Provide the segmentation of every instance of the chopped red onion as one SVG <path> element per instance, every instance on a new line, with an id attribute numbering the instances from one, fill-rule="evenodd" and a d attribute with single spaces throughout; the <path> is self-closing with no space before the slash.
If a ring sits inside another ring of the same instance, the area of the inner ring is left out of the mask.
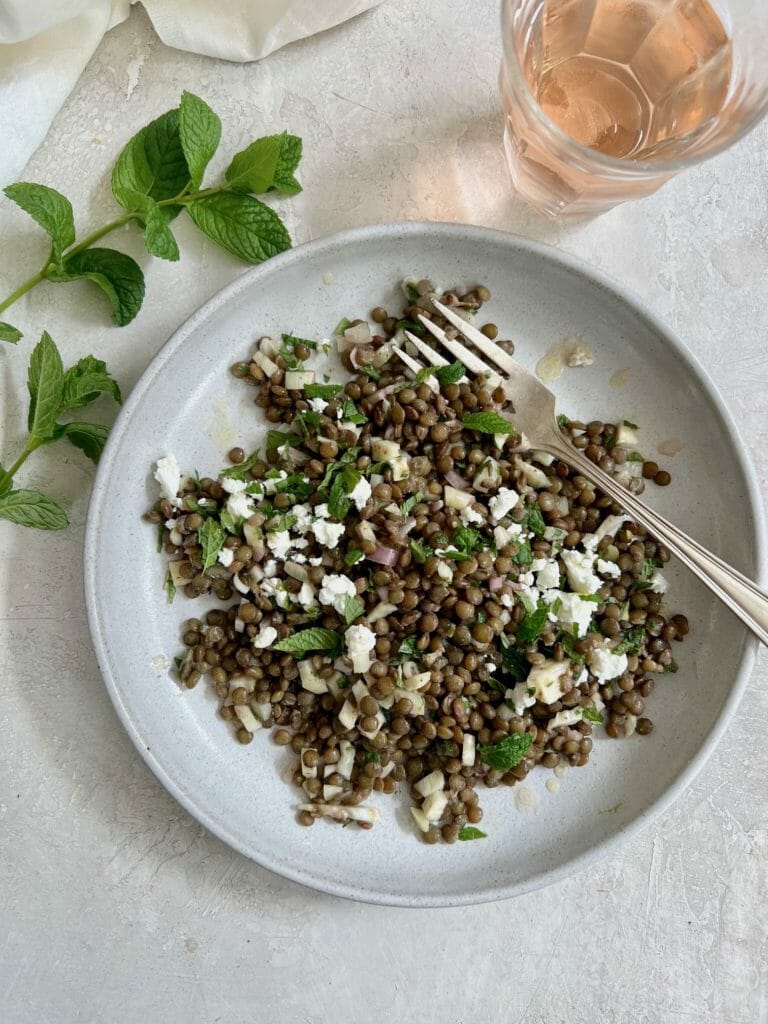
<path id="1" fill-rule="evenodd" d="M 446 481 L 452 486 L 460 490 L 469 490 L 471 486 L 467 480 L 453 470 L 449 470 L 445 475 Z"/>
<path id="2" fill-rule="evenodd" d="M 383 546 L 379 546 L 370 554 L 366 556 L 369 561 L 382 565 L 392 567 L 397 563 L 399 555 L 397 550 Z"/>
<path id="3" fill-rule="evenodd" d="M 494 576 L 489 579 L 489 589 L 492 593 L 498 590 L 503 586 L 504 581 L 503 577 L 499 576 Z"/>

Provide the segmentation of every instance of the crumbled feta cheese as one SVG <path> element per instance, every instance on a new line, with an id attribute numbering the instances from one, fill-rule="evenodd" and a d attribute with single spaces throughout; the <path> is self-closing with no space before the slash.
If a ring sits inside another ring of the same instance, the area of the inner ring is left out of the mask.
<path id="1" fill-rule="evenodd" d="M 329 508 L 327 503 L 323 503 L 316 506 L 315 505 L 314 514 L 315 517 L 321 519 L 326 519 L 330 518 Z"/>
<path id="2" fill-rule="evenodd" d="M 500 602 L 503 607 L 509 609 L 514 608 L 515 600 L 514 596 L 508 593 L 500 594 Z"/>
<path id="3" fill-rule="evenodd" d="M 322 565 L 323 561 L 323 557 L 321 556 L 314 557 L 308 558 L 308 563 L 310 566 L 315 567 Z"/>
<path id="4" fill-rule="evenodd" d="M 297 596 L 297 601 L 305 608 L 311 608 L 316 602 L 314 587 L 308 582 L 304 582 Z"/>
<path id="5" fill-rule="evenodd" d="M 583 553 L 573 550 L 566 550 L 561 553 L 562 560 L 565 564 L 568 581 L 573 591 L 579 594 L 592 595 L 601 587 L 602 581 L 593 573 L 594 555 L 590 553 Z"/>
<path id="6" fill-rule="evenodd" d="M 257 635 L 253 637 L 252 644 L 255 649 L 265 649 L 271 646 L 277 638 L 277 630 L 271 626 L 262 624 Z"/>
<path id="7" fill-rule="evenodd" d="M 542 590 L 550 590 L 554 588 L 558 588 L 560 584 L 560 572 L 557 561 L 554 559 L 546 560 L 544 565 L 537 573 L 536 582 L 538 587 Z"/>
<path id="8" fill-rule="evenodd" d="M 357 672 L 366 672 L 370 667 L 370 652 L 374 649 L 376 642 L 376 634 L 365 625 L 352 625 L 345 631 L 345 637 L 347 652 L 352 662 L 353 670 Z"/>
<path id="9" fill-rule="evenodd" d="M 536 702 L 536 697 L 532 688 L 529 689 L 527 681 L 518 682 L 515 687 L 506 691 L 505 695 L 505 699 L 511 703 L 514 708 L 516 714 L 519 716 L 523 715 L 525 710 Z"/>
<path id="10" fill-rule="evenodd" d="M 439 561 L 437 567 L 437 575 L 445 582 L 451 582 L 453 579 L 453 568 L 447 561 Z"/>
<path id="11" fill-rule="evenodd" d="M 276 557 L 283 559 L 287 557 L 291 547 L 291 538 L 287 530 L 273 532 L 268 532 L 266 538 L 267 545 Z"/>
<path id="12" fill-rule="evenodd" d="M 305 563 L 307 560 L 307 556 L 302 553 L 298 552 L 294 552 L 290 555 L 293 561 L 299 563 Z"/>
<path id="13" fill-rule="evenodd" d="M 614 654 L 605 646 L 600 646 L 591 651 L 587 659 L 590 670 L 600 683 L 605 683 L 622 675 L 627 670 L 628 659 L 626 654 Z"/>
<path id="14" fill-rule="evenodd" d="M 234 552 L 231 548 L 223 547 L 219 551 L 217 557 L 218 562 L 223 566 L 226 567 L 230 566 L 234 560 Z"/>
<path id="15" fill-rule="evenodd" d="M 612 578 L 617 578 L 621 576 L 621 570 L 617 563 L 604 559 L 598 557 L 596 564 L 597 570 L 605 576 Z"/>
<path id="16" fill-rule="evenodd" d="M 348 495 L 349 499 L 354 502 L 358 510 L 362 510 L 370 498 L 372 491 L 371 484 L 362 476 L 359 481 Z"/>
<path id="17" fill-rule="evenodd" d="M 224 491 L 230 494 L 233 494 L 245 491 L 248 483 L 244 480 L 239 480 L 225 475 L 221 480 L 221 486 Z"/>
<path id="18" fill-rule="evenodd" d="M 302 535 L 306 534 L 310 529 L 312 524 L 312 508 L 307 504 L 297 504 L 291 509 L 291 513 L 296 519 L 296 523 L 292 529 L 296 532 Z"/>
<path id="19" fill-rule="evenodd" d="M 512 523 L 507 527 L 496 526 L 494 529 L 494 540 L 498 550 L 510 544 L 514 544 L 523 539 L 523 528 L 521 524 L 516 523 Z"/>
<path id="20" fill-rule="evenodd" d="M 312 529 L 318 542 L 331 550 L 336 548 L 341 537 L 344 534 L 345 528 L 343 523 L 332 523 L 325 520 L 317 520 L 312 524 Z"/>
<path id="21" fill-rule="evenodd" d="M 251 500 L 249 496 L 243 492 L 238 492 L 234 494 L 231 494 L 227 501 L 227 510 L 235 520 L 247 519 L 252 514 L 253 508 Z"/>
<path id="22" fill-rule="evenodd" d="M 587 633 L 595 606 L 592 602 L 584 601 L 578 594 L 568 593 L 552 589 L 544 592 L 542 596 L 543 600 L 552 607 L 559 599 L 560 603 L 556 612 L 550 607 L 549 617 L 550 621 L 556 622 L 569 628 L 576 624 L 578 637 L 583 637 Z"/>
<path id="23" fill-rule="evenodd" d="M 356 585 L 348 576 L 329 574 L 324 577 L 319 594 L 321 604 L 332 606 L 338 614 L 343 615 L 347 597 L 357 597 Z"/>
<path id="24" fill-rule="evenodd" d="M 490 499 L 489 503 L 492 519 L 497 522 L 504 518 L 519 502 L 520 498 L 517 492 L 509 488 L 501 487 L 496 494 Z"/>
<path id="25" fill-rule="evenodd" d="M 625 515 L 613 515 L 607 517 L 594 534 L 585 534 L 582 538 L 582 543 L 585 549 L 590 550 L 596 549 L 600 541 L 607 536 L 614 537 L 623 524 L 629 517 Z"/>
<path id="26" fill-rule="evenodd" d="M 484 522 L 483 516 L 479 513 L 470 505 L 460 510 L 459 516 L 463 524 L 466 525 L 479 524 Z"/>
<path id="27" fill-rule="evenodd" d="M 175 458 L 172 454 L 162 458 L 157 461 L 154 479 L 160 484 L 161 496 L 169 501 L 173 502 L 176 500 L 181 481 L 181 476 L 179 468 Z"/>
<path id="28" fill-rule="evenodd" d="M 262 570 L 265 578 L 271 578 L 275 576 L 277 572 L 277 563 L 273 558 L 262 564 Z"/>
<path id="29" fill-rule="evenodd" d="M 529 689 L 533 689 L 535 698 L 543 703 L 551 704 L 559 700 L 563 692 L 562 682 L 569 676 L 570 668 L 570 660 L 559 661 L 552 659 L 532 667 L 525 684 Z M 567 686 L 570 688 L 570 679 Z"/>
<path id="30" fill-rule="evenodd" d="M 308 403 L 312 411 L 323 414 L 329 403 L 321 397 L 315 397 L 308 400 Z"/>
<path id="31" fill-rule="evenodd" d="M 530 568 L 530 572 L 538 572 L 545 568 L 547 564 L 547 558 L 534 558 L 531 563 Z"/>
<path id="32" fill-rule="evenodd" d="M 650 583 L 649 590 L 656 593 L 663 594 L 666 592 L 668 585 L 666 578 L 658 571 L 653 574 Z"/>
<path id="33" fill-rule="evenodd" d="M 283 583 L 278 579 L 273 577 L 262 581 L 259 587 L 261 594 L 268 598 L 273 598 L 279 607 L 286 608 L 290 603 L 290 596 L 286 590 Z"/>
<path id="34" fill-rule="evenodd" d="M 177 525 L 178 521 L 178 518 L 170 518 L 165 521 L 165 527 L 170 530 L 174 529 Z"/>
<path id="35" fill-rule="evenodd" d="M 578 685 L 582 683 L 587 682 L 589 674 L 587 668 L 583 667 L 578 677 L 574 681 L 574 685 Z"/>
<path id="36" fill-rule="evenodd" d="M 549 723 L 549 728 L 555 728 L 574 725 L 582 720 L 583 714 L 581 707 L 559 711 Z"/>
<path id="37" fill-rule="evenodd" d="M 263 489 L 266 494 L 274 494 L 278 483 L 287 478 L 287 472 L 281 469 L 276 476 L 262 480 Z"/>

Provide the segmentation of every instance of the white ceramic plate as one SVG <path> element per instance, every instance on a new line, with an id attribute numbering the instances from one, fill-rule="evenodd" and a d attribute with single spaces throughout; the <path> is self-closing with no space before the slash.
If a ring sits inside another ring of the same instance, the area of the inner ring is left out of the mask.
<path id="1" fill-rule="evenodd" d="M 181 595 L 169 607 L 162 587 L 165 568 L 156 550 L 156 530 L 140 518 L 157 495 L 150 471 L 156 459 L 172 451 L 184 470 L 216 474 L 234 442 L 249 450 L 259 444 L 263 430 L 249 390 L 230 378 L 227 367 L 247 356 L 255 337 L 289 331 L 308 337 L 327 337 L 342 316 L 366 315 L 375 304 L 394 306 L 402 278 L 427 276 L 445 286 L 483 281 L 494 295 L 486 314 L 517 342 L 517 359 L 530 369 L 552 344 L 581 334 L 595 353 L 592 367 L 566 371 L 555 386 L 561 410 L 581 419 L 628 419 L 640 424 L 643 450 L 652 457 L 659 442 L 678 437 L 686 445 L 674 459 L 658 458 L 673 471 L 673 486 L 646 492 L 653 504 L 742 571 L 757 576 L 763 553 L 762 517 L 754 476 L 733 421 L 703 369 L 674 335 L 634 298 L 591 268 L 554 250 L 513 236 L 467 226 L 411 223 L 358 229 L 307 244 L 248 272 L 208 303 L 175 333 L 146 371 L 121 412 L 101 461 L 92 496 L 85 545 L 85 586 L 91 632 L 107 688 L 126 729 L 153 772 L 189 812 L 227 843 L 269 869 L 325 892 L 378 903 L 413 906 L 460 905 L 510 896 L 568 875 L 645 826 L 691 781 L 724 731 L 748 679 L 756 646 L 743 627 L 683 569 L 671 568 L 670 606 L 689 615 L 692 635 L 679 649 L 680 673 L 660 677 L 648 711 L 656 725 L 652 735 L 617 742 L 598 737 L 589 766 L 569 772 L 554 795 L 544 787 L 551 773 L 537 769 L 526 782 L 534 809 L 516 808 L 517 788 L 481 791 L 487 840 L 431 847 L 417 841 L 404 798 L 380 797 L 382 820 L 370 833 L 317 822 L 311 830 L 295 824 L 296 789 L 279 777 L 285 757 L 262 732 L 247 748 L 235 743 L 208 685 L 182 691 L 167 669 L 181 647 L 179 624 L 200 609 Z M 621 389 L 608 384 L 615 371 L 626 368 L 628 381 Z"/>

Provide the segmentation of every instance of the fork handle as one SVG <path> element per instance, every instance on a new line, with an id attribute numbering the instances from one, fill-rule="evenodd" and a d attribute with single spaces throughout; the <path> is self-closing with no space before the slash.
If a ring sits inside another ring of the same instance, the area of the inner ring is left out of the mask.
<path id="1" fill-rule="evenodd" d="M 768 645 L 768 593 L 671 523 L 622 486 L 572 446 L 559 438 L 541 447 L 570 465 L 592 481 L 634 518 L 653 533 L 747 625 L 763 644 Z"/>

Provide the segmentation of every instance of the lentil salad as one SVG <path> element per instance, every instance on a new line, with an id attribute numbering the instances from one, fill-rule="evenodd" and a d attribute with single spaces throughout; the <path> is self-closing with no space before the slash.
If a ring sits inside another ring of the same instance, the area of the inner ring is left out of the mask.
<path id="1" fill-rule="evenodd" d="M 294 781 L 303 791 L 297 820 L 311 826 L 318 817 L 370 829 L 380 813 L 366 803 L 372 792 L 409 791 L 415 827 L 427 843 L 482 838 L 478 786 L 516 785 L 536 764 L 554 770 L 588 764 L 596 725 L 613 738 L 648 734 L 654 726 L 644 711 L 658 674 L 676 670 L 671 648 L 689 632 L 685 615 L 662 615 L 668 552 L 580 474 L 542 452 L 520 452 L 505 394 L 488 379 L 468 380 L 461 363 L 412 378 L 396 354 L 405 329 L 422 331 L 417 315 L 429 316 L 450 332 L 430 302 L 434 295 L 469 318 L 491 297 L 484 286 L 444 292 L 426 281 L 405 282 L 405 307 L 394 316 L 376 306 L 368 322 L 342 320 L 331 340 L 352 378 L 345 383 L 319 383 L 307 365 L 319 343 L 288 335 L 260 340 L 250 360 L 231 369 L 251 389 L 270 426 L 263 451 L 230 450 L 231 465 L 214 478 L 182 478 L 172 456 L 160 460 L 155 473 L 164 495 L 147 515 L 160 526 L 160 545 L 169 557 L 169 595 L 181 588 L 191 598 L 207 593 L 230 605 L 186 622 L 179 678 L 191 689 L 207 674 L 239 742 L 248 743 L 262 727 L 274 727 L 273 740 L 295 753 Z M 561 429 L 586 456 L 638 494 L 649 480 L 666 486 L 670 474 L 640 456 L 635 425 L 562 420 Z M 499 329 L 489 322 L 482 331 L 495 339 Z"/>

